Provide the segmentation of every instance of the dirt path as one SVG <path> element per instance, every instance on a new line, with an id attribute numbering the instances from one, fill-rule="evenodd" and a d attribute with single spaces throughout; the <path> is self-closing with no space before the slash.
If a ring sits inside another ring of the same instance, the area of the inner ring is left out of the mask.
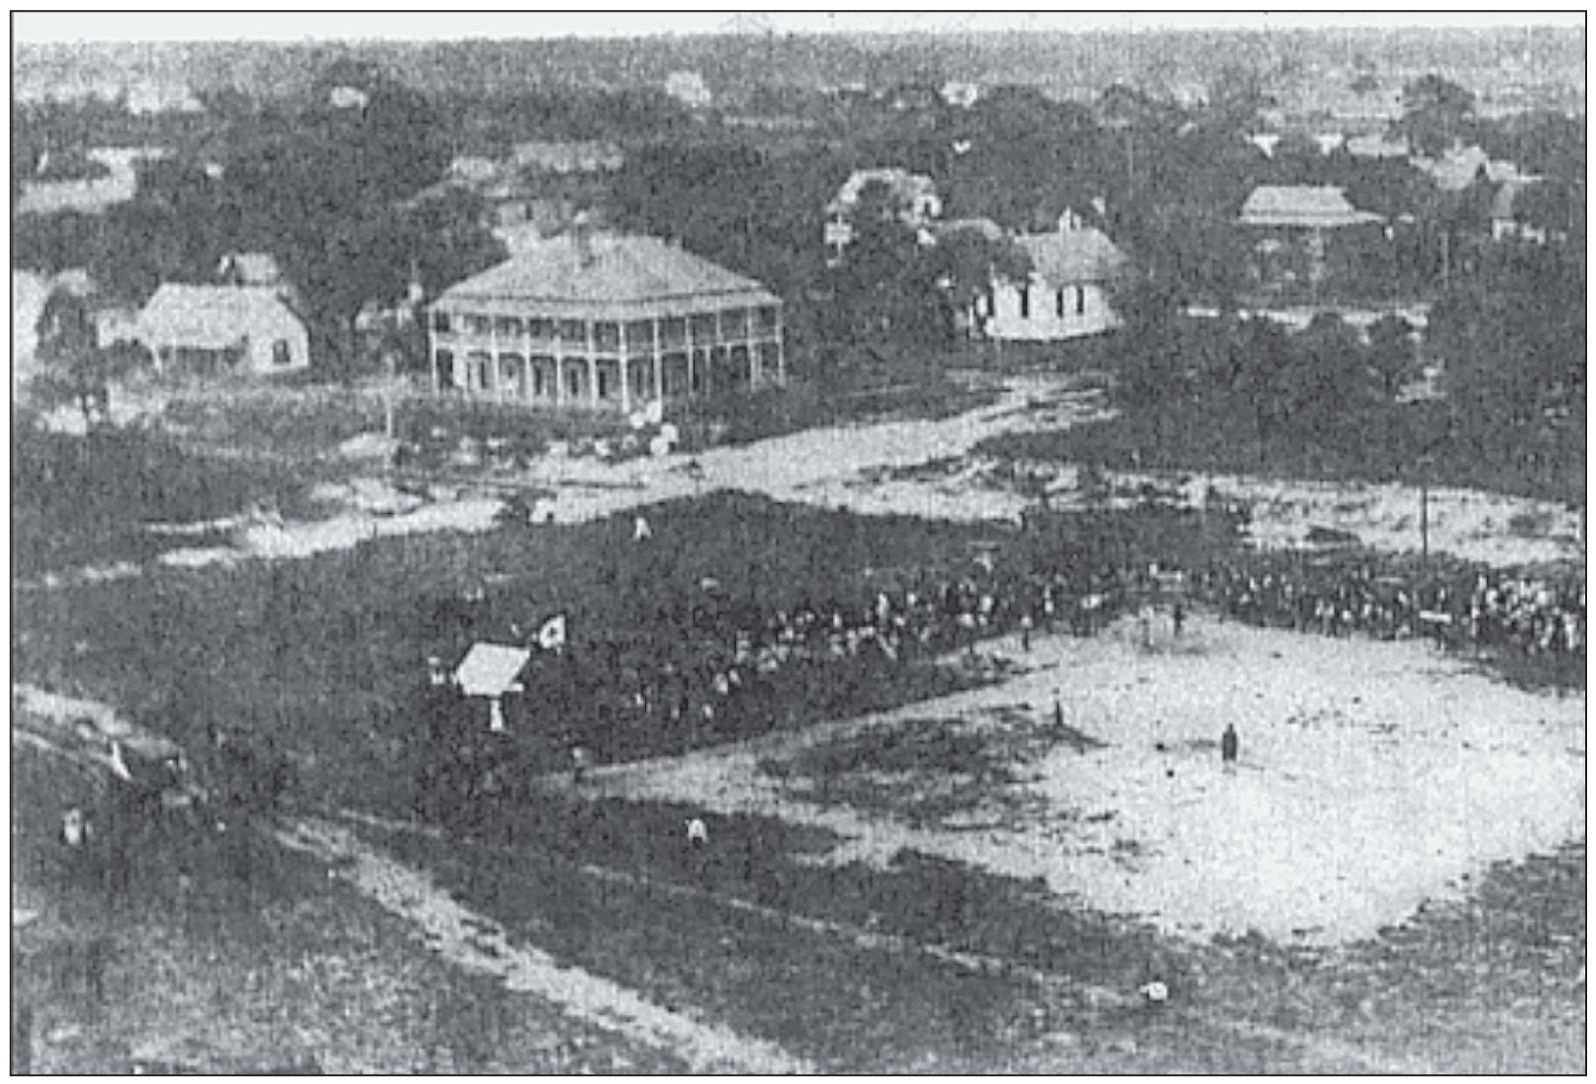
<path id="1" fill-rule="evenodd" d="M 813 917 L 706 888 L 629 873 L 590 862 L 574 866 L 585 876 L 655 895 L 672 896 L 747 915 L 780 927 L 844 941 L 857 950 L 923 956 L 971 974 L 1006 976 L 1043 990 L 1089 1015 L 1106 1010 L 1124 1012 L 1141 1004 L 1135 991 L 1116 989 L 1036 967 L 1009 957 L 953 948 L 843 922 Z M 1297 1050 L 1324 1071 L 1421 1074 L 1435 1071 L 1427 1062 L 1382 1051 L 1377 1056 L 1352 1043 L 1312 1036 L 1187 1005 L 1176 1005 L 1169 1011 L 1183 1020 L 1244 1039 Z M 337 811 L 339 818 L 390 832 L 421 835 L 437 841 L 448 837 L 441 829 L 345 809 Z M 514 848 L 471 841 L 472 851 L 506 851 Z"/>
<path id="2" fill-rule="evenodd" d="M 681 1057 L 699 1073 L 800 1073 L 813 1071 L 807 1064 L 770 1043 L 741 1036 L 725 1028 L 653 1004 L 627 988 L 576 967 L 564 965 L 537 948 L 513 943 L 501 925 L 460 905 L 426 876 L 388 857 L 347 830 L 319 819 L 306 819 L 277 833 L 279 841 L 290 848 L 311 854 L 328 863 L 364 895 L 411 923 L 428 947 L 457 966 L 499 978 L 512 991 L 533 994 L 594 1025 Z"/>

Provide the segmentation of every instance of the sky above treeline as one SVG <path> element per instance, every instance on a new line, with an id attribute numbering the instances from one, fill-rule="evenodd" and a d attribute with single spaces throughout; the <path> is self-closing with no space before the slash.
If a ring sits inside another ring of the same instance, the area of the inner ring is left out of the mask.
<path id="1" fill-rule="evenodd" d="M 1581 28 L 1584 12 L 1484 11 L 1323 12 L 1274 9 L 1267 13 L 1097 11 L 1093 12 L 803 12 L 669 11 L 591 12 L 304 12 L 97 12 L 91 17 L 69 12 L 13 12 L 13 42 L 20 44 L 133 41 L 197 41 L 436 40 L 582 37 L 608 38 L 739 33 L 811 34 L 816 33 L 1127 32 L 1163 30 L 1270 30 L 1427 27 L 1469 29 L 1545 26 Z"/>

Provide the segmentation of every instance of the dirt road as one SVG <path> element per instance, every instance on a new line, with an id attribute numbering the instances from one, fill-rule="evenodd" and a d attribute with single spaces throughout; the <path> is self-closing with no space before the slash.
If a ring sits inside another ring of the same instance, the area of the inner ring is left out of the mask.
<path id="1" fill-rule="evenodd" d="M 278 841 L 291 848 L 316 855 L 363 894 L 410 923 L 429 948 L 460 968 L 497 977 L 511 991 L 534 994 L 587 1022 L 684 1059 L 699 1073 L 775 1074 L 809 1072 L 809 1066 L 770 1043 L 741 1036 L 721 1026 L 655 1005 L 621 985 L 566 964 L 527 944 L 514 942 L 499 923 L 466 909 L 422 873 L 393 860 L 343 828 L 323 820 L 306 819 L 278 832 Z"/>

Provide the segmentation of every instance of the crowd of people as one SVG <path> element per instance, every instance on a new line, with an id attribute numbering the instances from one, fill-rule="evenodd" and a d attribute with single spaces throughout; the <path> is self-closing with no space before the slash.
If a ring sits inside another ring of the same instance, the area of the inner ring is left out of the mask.
<path id="1" fill-rule="evenodd" d="M 856 709 L 882 688 L 924 672 L 913 664 L 971 647 L 984 638 L 1018 631 L 1028 647 L 1032 635 L 1062 630 L 1089 636 L 1111 623 L 1133 601 L 1157 585 L 1156 570 L 1062 558 L 1054 571 L 1028 570 L 977 552 L 964 568 L 879 575 L 828 590 L 823 597 L 797 597 L 765 610 L 748 598 L 735 598 L 710 578 L 685 593 L 657 598 L 652 613 L 629 628 L 590 628 L 579 613 L 571 617 L 572 640 L 557 651 L 536 651 L 525 685 L 537 695 L 505 698 L 499 710 L 507 733 L 533 735 L 533 745 L 548 735 L 598 758 L 676 751 L 708 741 L 769 731 L 797 705 L 824 710 Z M 440 653 L 457 658 L 472 639 L 513 640 L 533 624 L 494 617 L 490 594 L 474 590 L 471 603 L 449 618 L 455 640 Z M 434 691 L 429 714 L 448 717 L 442 729 L 484 733 L 490 708 L 446 686 Z M 462 747 L 433 726 L 431 743 Z M 650 544 L 645 531 L 637 545 Z"/>
<path id="2" fill-rule="evenodd" d="M 772 729 L 798 705 L 812 711 L 862 709 L 878 690 L 903 681 L 915 662 L 972 648 L 981 639 L 1017 632 L 1026 650 L 1033 635 L 1064 631 L 1087 637 L 1138 610 L 1146 638 L 1153 606 L 1172 616 L 1177 636 L 1193 606 L 1211 609 L 1225 619 L 1333 636 L 1430 637 L 1444 646 L 1575 659 L 1584 649 L 1584 586 L 1581 574 L 1510 573 L 1443 559 L 1427 562 L 1364 553 L 1331 557 L 1277 552 L 1235 552 L 1180 568 L 1147 560 L 1147 553 L 1088 545 L 976 550 L 965 567 L 878 574 L 834 585 L 821 597 L 790 596 L 774 602 L 734 597 L 712 578 L 652 600 L 654 612 L 626 629 L 588 627 L 580 614 L 572 615 L 573 638 L 559 651 L 537 653 L 527 685 L 539 692 L 502 705 L 508 732 L 547 735 L 599 759 L 678 751 L 710 741 L 749 736 Z M 487 709 L 458 695 L 444 701 L 449 711 L 472 720 Z M 465 638 L 497 638 L 468 613 L 459 630 Z M 639 527 L 632 536 L 635 548 L 652 545 L 652 531 Z M 1555 681 L 1576 679 L 1562 666 Z"/>
<path id="3" fill-rule="evenodd" d="M 1369 557 L 1313 562 L 1293 553 L 1257 554 L 1204 571 L 1196 580 L 1198 588 L 1223 615 L 1251 623 L 1334 636 L 1360 634 L 1385 639 L 1428 637 L 1450 648 L 1571 657 L 1582 654 L 1585 640 L 1585 587 L 1582 575 L 1497 570 L 1444 560 L 1412 568 L 1410 562 Z"/>

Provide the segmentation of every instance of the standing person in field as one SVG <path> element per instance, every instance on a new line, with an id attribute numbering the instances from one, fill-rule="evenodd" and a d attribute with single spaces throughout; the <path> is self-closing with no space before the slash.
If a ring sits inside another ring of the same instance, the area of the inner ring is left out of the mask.
<path id="1" fill-rule="evenodd" d="M 1182 633 L 1185 621 L 1185 609 L 1182 601 L 1178 599 L 1173 603 L 1172 614 L 1173 634 L 1178 638 Z"/>
<path id="2" fill-rule="evenodd" d="M 570 753 L 572 768 L 572 780 L 573 786 L 580 786 L 584 779 L 585 774 L 590 762 L 590 756 L 588 750 L 580 743 L 572 746 Z"/>
<path id="3" fill-rule="evenodd" d="M 1226 770 L 1232 770 L 1237 761 L 1239 754 L 1239 738 L 1233 724 L 1227 724 L 1221 740 L 1221 748 L 1222 762 Z"/>

